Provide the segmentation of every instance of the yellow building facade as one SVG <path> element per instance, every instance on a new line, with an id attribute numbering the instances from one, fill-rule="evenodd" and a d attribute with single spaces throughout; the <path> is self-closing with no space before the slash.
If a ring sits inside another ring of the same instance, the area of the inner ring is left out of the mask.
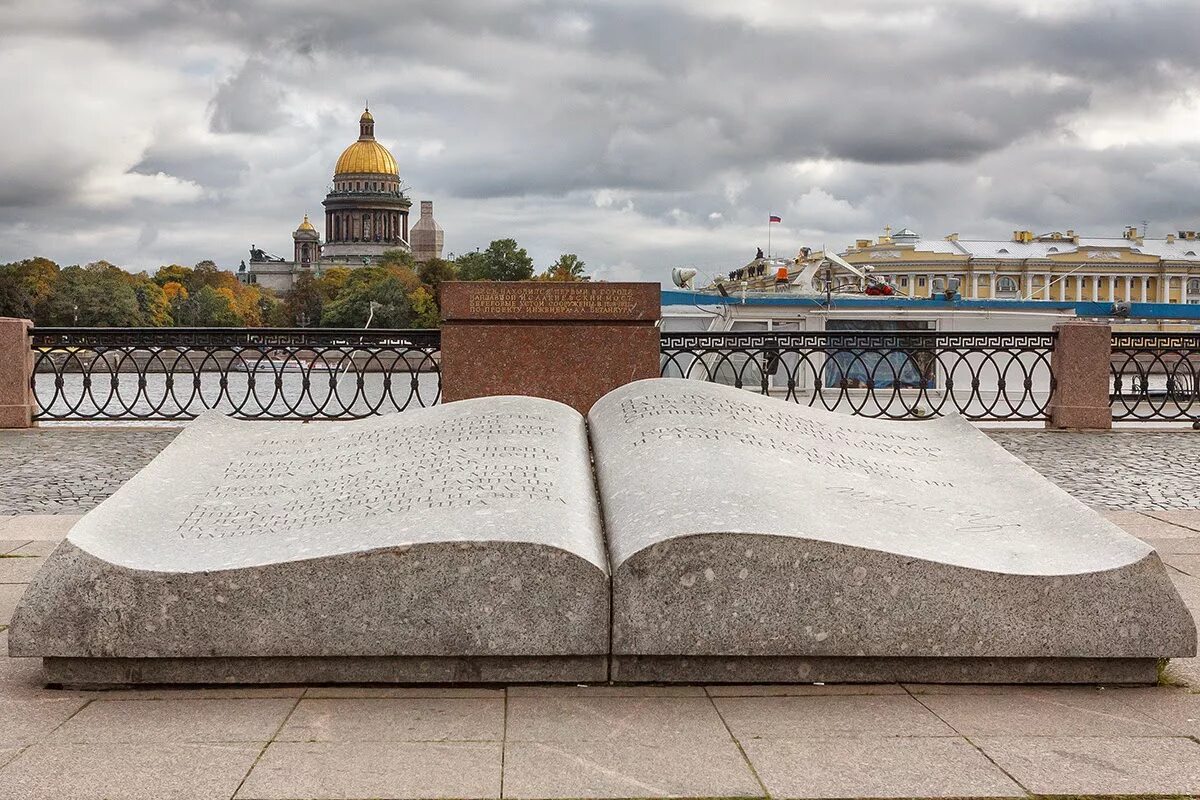
<path id="1" fill-rule="evenodd" d="M 861 239 L 840 255 L 854 266 L 870 266 L 875 277 L 888 281 L 903 295 L 927 298 L 934 290 L 935 282 L 958 278 L 960 296 L 971 300 L 988 298 L 1075 301 L 1177 303 L 1200 304 L 1200 233 L 1186 230 L 1160 239 L 1143 238 L 1135 228 L 1127 228 L 1121 237 L 1083 237 L 1070 230 L 1037 235 L 1030 231 L 1015 231 L 1009 240 L 963 240 L 955 234 L 931 241 L 908 229 L 894 233 L 888 229 L 877 239 Z"/>

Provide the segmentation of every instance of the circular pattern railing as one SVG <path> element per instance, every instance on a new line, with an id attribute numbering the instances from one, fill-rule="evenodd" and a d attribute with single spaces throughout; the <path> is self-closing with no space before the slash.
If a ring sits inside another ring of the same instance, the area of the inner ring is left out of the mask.
<path id="1" fill-rule="evenodd" d="M 436 404 L 440 398 L 440 331 L 428 330 L 187 329 L 38 328 L 33 331 L 34 367 L 31 380 L 39 420 L 188 420 L 211 408 L 245 419 L 334 419 L 357 418 Z"/>
<path id="2" fill-rule="evenodd" d="M 907 332 L 750 332 L 662 333 L 661 375 L 717 382 L 776 396 L 795 402 L 863 416 L 896 419 L 918 419 L 957 413 L 971 420 L 1024 421 L 1045 419 L 1054 385 L 1051 363 L 1054 333 L 953 333 Z"/>
<path id="3" fill-rule="evenodd" d="M 1139 422 L 1188 421 L 1200 426 L 1200 333 L 1133 333 L 1119 332 L 1113 334 L 1110 367 L 1113 421 Z"/>

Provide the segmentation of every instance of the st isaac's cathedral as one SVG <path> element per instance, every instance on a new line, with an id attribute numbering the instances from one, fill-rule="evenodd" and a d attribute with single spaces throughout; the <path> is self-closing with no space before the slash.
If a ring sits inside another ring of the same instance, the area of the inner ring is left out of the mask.
<path id="1" fill-rule="evenodd" d="M 395 250 L 411 251 L 418 262 L 442 256 L 444 232 L 434 220 L 431 201 L 422 201 L 419 219 L 409 230 L 409 211 L 412 204 L 402 189 L 396 160 L 388 150 L 375 139 L 373 115 L 365 109 L 359 120 L 360 134 L 358 139 L 343 151 L 335 166 L 331 189 L 323 202 L 325 210 L 324 241 L 307 214 L 292 235 L 294 247 L 292 260 L 273 256 L 256 246 L 251 245 L 249 265 L 243 262 L 238 274 L 241 280 L 278 291 L 289 290 L 298 276 L 335 266 L 352 268 L 377 263 L 384 252 Z"/>

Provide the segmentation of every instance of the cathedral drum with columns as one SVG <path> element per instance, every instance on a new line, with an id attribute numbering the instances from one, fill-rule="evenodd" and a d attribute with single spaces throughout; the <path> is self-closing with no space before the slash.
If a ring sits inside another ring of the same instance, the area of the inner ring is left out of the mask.
<path id="1" fill-rule="evenodd" d="M 410 245 L 409 213 L 412 203 L 402 189 L 397 163 L 390 151 L 375 139 L 373 115 L 365 109 L 359 120 L 360 137 L 343 151 L 335 166 L 331 190 L 323 202 L 325 210 L 325 243 L 307 215 L 293 234 L 293 259 L 289 262 L 252 246 L 249 266 L 238 273 L 244 281 L 280 291 L 289 289 L 299 275 L 334 266 L 353 268 L 378 263 L 385 251 L 411 251 L 418 261 L 442 257 L 443 229 L 433 220 L 432 201 L 422 201 L 420 221 L 413 229 Z"/>

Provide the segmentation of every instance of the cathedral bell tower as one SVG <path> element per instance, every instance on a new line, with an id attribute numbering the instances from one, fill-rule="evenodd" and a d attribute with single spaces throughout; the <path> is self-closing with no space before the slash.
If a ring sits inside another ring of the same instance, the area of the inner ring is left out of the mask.
<path id="1" fill-rule="evenodd" d="M 294 263 L 296 270 L 312 270 L 320 258 L 321 252 L 320 237 L 318 232 L 309 220 L 306 213 L 303 220 L 293 234 L 294 246 Z"/>

